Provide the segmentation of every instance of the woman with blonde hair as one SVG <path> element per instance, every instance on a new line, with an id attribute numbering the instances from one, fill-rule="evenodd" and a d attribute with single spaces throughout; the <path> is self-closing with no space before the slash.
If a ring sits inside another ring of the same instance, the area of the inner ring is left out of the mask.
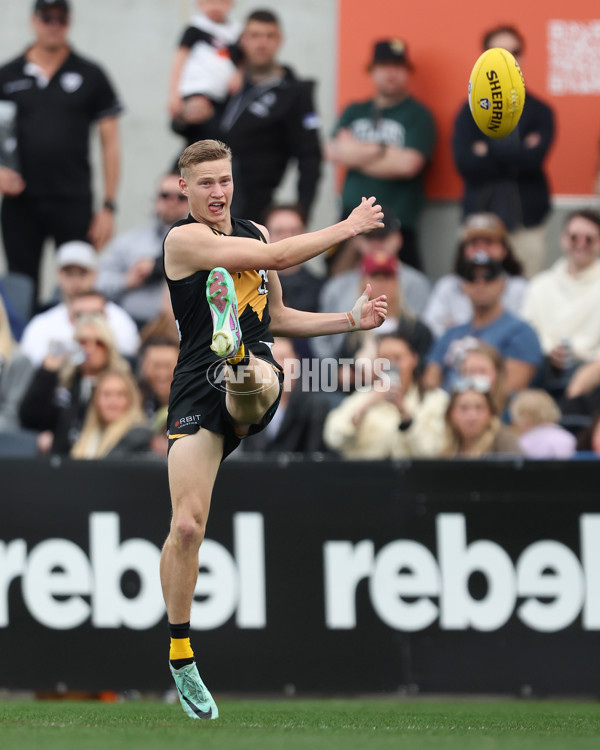
<path id="1" fill-rule="evenodd" d="M 451 458 L 476 458 L 496 454 L 520 455 L 521 451 L 516 437 L 509 428 L 501 422 L 492 394 L 490 382 L 487 378 L 480 376 L 471 378 L 460 378 L 454 383 L 446 412 L 446 442 L 441 456 Z"/>
<path id="2" fill-rule="evenodd" d="M 82 315 L 77 321 L 72 345 L 68 347 L 61 346 L 51 347 L 41 366 L 37 370 L 21 404 L 20 416 L 23 427 L 39 431 L 38 446 L 41 453 L 51 452 L 62 455 L 68 455 L 80 432 L 87 407 L 99 376 L 106 370 L 130 371 L 129 363 L 119 354 L 106 319 L 102 314 Z"/>
<path id="3" fill-rule="evenodd" d="M 1 297 L 0 298 L 0 431 L 14 431 L 20 427 L 18 416 L 19 405 L 33 374 L 33 367 L 29 359 L 22 353 L 11 332 L 8 316 Z"/>
<path id="4" fill-rule="evenodd" d="M 100 459 L 110 455 L 111 458 L 121 457 L 137 453 L 150 451 L 152 432 L 146 423 L 142 407 L 141 393 L 133 376 L 129 373 L 118 370 L 107 370 L 98 379 L 95 390 L 87 410 L 82 430 L 71 451 L 71 457 L 78 459 Z"/>

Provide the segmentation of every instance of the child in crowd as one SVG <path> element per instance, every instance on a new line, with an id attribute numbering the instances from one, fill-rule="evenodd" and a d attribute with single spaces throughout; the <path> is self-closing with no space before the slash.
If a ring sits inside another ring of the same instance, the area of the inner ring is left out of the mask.
<path id="1" fill-rule="evenodd" d="M 237 42 L 242 30 L 241 23 L 228 17 L 234 0 L 197 0 L 196 6 L 198 12 L 191 18 L 191 25 L 186 28 L 180 41 L 172 66 L 169 93 L 169 111 L 174 120 L 181 119 L 188 122 L 195 121 L 190 111 L 198 106 L 198 96 L 208 100 L 203 103 L 205 112 L 222 104 L 228 95 L 238 90 L 241 84 L 241 77 L 236 66 L 241 57 Z"/>
<path id="2" fill-rule="evenodd" d="M 539 389 L 527 389 L 515 395 L 509 407 L 513 425 L 519 436 L 519 445 L 523 453 L 527 457 L 535 459 L 567 459 L 572 457 L 576 449 L 576 439 L 574 435 L 557 424 L 561 416 L 560 411 L 554 400 L 546 391 Z"/>

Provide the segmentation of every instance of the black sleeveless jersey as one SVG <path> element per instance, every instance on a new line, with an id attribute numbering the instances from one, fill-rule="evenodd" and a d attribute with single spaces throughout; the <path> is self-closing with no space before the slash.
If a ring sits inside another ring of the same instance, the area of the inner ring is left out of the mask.
<path id="1" fill-rule="evenodd" d="M 212 337 L 212 318 L 206 298 L 206 283 L 210 270 L 200 270 L 183 279 L 173 280 L 166 277 L 170 292 L 171 301 L 180 337 L 180 352 L 175 374 L 193 372 L 211 365 L 219 359 L 210 348 Z M 245 346 L 251 350 L 253 343 L 274 341 L 269 329 L 270 318 L 268 308 L 267 270 L 253 270 L 232 273 L 238 301 L 238 314 Z M 265 237 L 251 221 L 232 218 L 233 229 L 231 236 L 250 238 L 265 242 Z M 174 227 L 198 222 L 189 214 L 186 219 L 177 222 Z M 213 228 L 215 235 L 226 236 Z"/>

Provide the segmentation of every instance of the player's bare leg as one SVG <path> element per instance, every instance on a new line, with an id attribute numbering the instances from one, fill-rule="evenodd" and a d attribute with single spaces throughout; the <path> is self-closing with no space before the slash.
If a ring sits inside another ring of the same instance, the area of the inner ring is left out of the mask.
<path id="1" fill-rule="evenodd" d="M 237 426 L 244 433 L 244 426 L 259 423 L 276 400 L 279 394 L 280 385 L 278 376 L 270 363 L 248 353 L 246 364 L 233 367 L 226 365 L 226 380 L 227 384 L 226 405 L 228 411 Z"/>
<path id="2" fill-rule="evenodd" d="M 171 448 L 168 459 L 169 481 L 173 512 L 170 531 L 162 551 L 160 567 L 161 582 L 171 633 L 170 664 L 183 709 L 192 718 L 218 718 L 218 708 L 198 674 L 189 639 L 191 606 L 198 573 L 198 551 L 204 537 L 214 483 L 223 453 L 223 436 L 201 428 L 197 433 L 177 440 Z"/>

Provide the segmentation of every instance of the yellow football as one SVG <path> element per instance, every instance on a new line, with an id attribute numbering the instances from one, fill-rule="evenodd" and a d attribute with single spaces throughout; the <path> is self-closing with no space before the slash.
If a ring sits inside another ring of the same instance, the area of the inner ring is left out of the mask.
<path id="1" fill-rule="evenodd" d="M 478 58 L 471 72 L 468 87 L 468 101 L 474 121 L 484 134 L 493 138 L 501 138 L 509 134 L 516 126 L 521 116 L 525 101 L 525 87 L 522 72 L 516 60 L 507 50 L 500 48 L 493 48 L 486 51 Z"/>

